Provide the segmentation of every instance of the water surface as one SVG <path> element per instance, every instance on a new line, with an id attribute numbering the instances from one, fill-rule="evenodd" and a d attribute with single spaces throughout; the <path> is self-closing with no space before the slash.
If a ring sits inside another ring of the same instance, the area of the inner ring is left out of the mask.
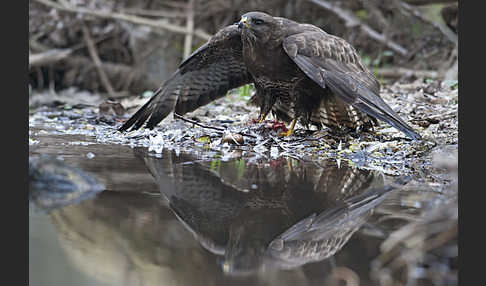
<path id="1" fill-rule="evenodd" d="M 424 196 L 415 193 L 413 203 L 403 198 L 408 196 L 399 186 L 405 182 L 399 177 L 391 177 L 375 171 L 360 169 L 345 162 L 326 160 L 309 162 L 288 157 L 265 158 L 247 151 L 235 149 L 225 154 L 203 149 L 187 152 L 165 149 L 158 155 L 143 147 L 132 148 L 124 145 L 100 144 L 86 136 L 45 134 L 34 136 L 40 143 L 30 146 L 30 155 L 34 157 L 44 154 L 59 156 L 68 164 L 89 172 L 105 185 L 106 190 L 89 199 L 47 211 L 31 206 L 29 217 L 29 280 L 32 285 L 375 285 L 370 275 L 373 259 L 380 254 L 379 245 L 394 230 L 420 214 L 421 208 L 432 201 L 431 194 Z"/>

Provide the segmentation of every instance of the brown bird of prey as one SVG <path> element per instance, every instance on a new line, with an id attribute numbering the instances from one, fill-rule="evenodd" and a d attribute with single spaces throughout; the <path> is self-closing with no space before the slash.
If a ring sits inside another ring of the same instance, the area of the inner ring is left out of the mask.
<path id="1" fill-rule="evenodd" d="M 380 85 L 377 80 L 361 61 L 355 49 L 343 39 L 329 34 L 314 25 L 298 23 L 288 19 L 273 16 L 260 12 L 250 12 L 243 15 L 239 22 L 222 29 L 181 64 L 178 69 L 133 116 L 122 125 L 119 130 L 138 129 L 146 122 L 146 127 L 152 129 L 172 111 L 182 115 L 225 95 L 231 89 L 253 82 L 257 91 L 250 101 L 260 107 L 259 123 L 263 121 L 271 111 L 278 119 L 291 124 L 287 136 L 292 134 L 297 120 L 305 126 L 314 125 L 320 128 L 325 126 L 335 130 L 367 130 L 377 124 L 379 119 L 388 123 L 414 140 L 422 137 L 402 120 L 380 97 Z"/>

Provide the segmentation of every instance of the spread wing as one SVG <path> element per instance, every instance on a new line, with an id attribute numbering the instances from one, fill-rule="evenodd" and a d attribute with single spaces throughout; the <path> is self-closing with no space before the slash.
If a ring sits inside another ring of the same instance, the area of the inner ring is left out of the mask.
<path id="1" fill-rule="evenodd" d="M 218 32 L 205 44 L 198 49 L 187 59 L 181 63 L 177 71 L 158 89 L 150 100 L 145 104 L 128 120 L 118 130 L 124 131 L 133 126 L 134 130 L 138 129 L 147 121 L 146 127 L 152 129 L 172 111 L 182 115 L 225 95 L 229 90 L 251 82 L 251 77 L 247 70 L 242 58 L 242 47 L 240 35 L 236 25 L 230 25 Z"/>
<path id="2" fill-rule="evenodd" d="M 412 139 L 419 139 L 422 137 L 403 121 L 383 100 L 379 95 L 380 87 L 379 83 L 373 75 L 361 62 L 354 48 L 348 43 L 342 39 L 328 34 L 322 31 L 304 31 L 304 32 L 292 35 L 286 38 L 283 42 L 283 48 L 289 56 L 305 74 L 323 88 L 328 88 L 339 98 L 346 103 L 351 105 L 357 109 L 370 115 L 386 122 L 403 132 Z"/>

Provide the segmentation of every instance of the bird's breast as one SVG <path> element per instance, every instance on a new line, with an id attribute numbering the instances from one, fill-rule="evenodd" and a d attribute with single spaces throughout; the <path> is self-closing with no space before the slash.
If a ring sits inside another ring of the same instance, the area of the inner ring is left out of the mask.
<path id="1" fill-rule="evenodd" d="M 296 77 L 299 70 L 295 64 L 285 52 L 281 46 L 273 49 L 269 49 L 264 46 L 262 47 L 250 44 L 247 45 L 243 44 L 243 59 L 247 68 L 254 78 L 263 77 L 277 81 L 289 81 L 293 78 Z"/>

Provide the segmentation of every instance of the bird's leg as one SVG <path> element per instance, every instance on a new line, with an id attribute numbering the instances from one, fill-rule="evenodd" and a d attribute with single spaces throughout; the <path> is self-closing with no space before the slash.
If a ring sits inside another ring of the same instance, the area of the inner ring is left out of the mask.
<path id="1" fill-rule="evenodd" d="M 267 112 L 265 112 L 261 113 L 259 120 L 258 118 L 258 123 L 262 123 L 265 119 L 269 112 L 268 110 Z"/>
<path id="2" fill-rule="evenodd" d="M 282 136 L 291 136 L 294 132 L 294 130 L 296 122 L 296 120 L 298 119 L 294 118 L 291 123 L 289 130 L 287 132 L 283 132 L 279 134 Z"/>

